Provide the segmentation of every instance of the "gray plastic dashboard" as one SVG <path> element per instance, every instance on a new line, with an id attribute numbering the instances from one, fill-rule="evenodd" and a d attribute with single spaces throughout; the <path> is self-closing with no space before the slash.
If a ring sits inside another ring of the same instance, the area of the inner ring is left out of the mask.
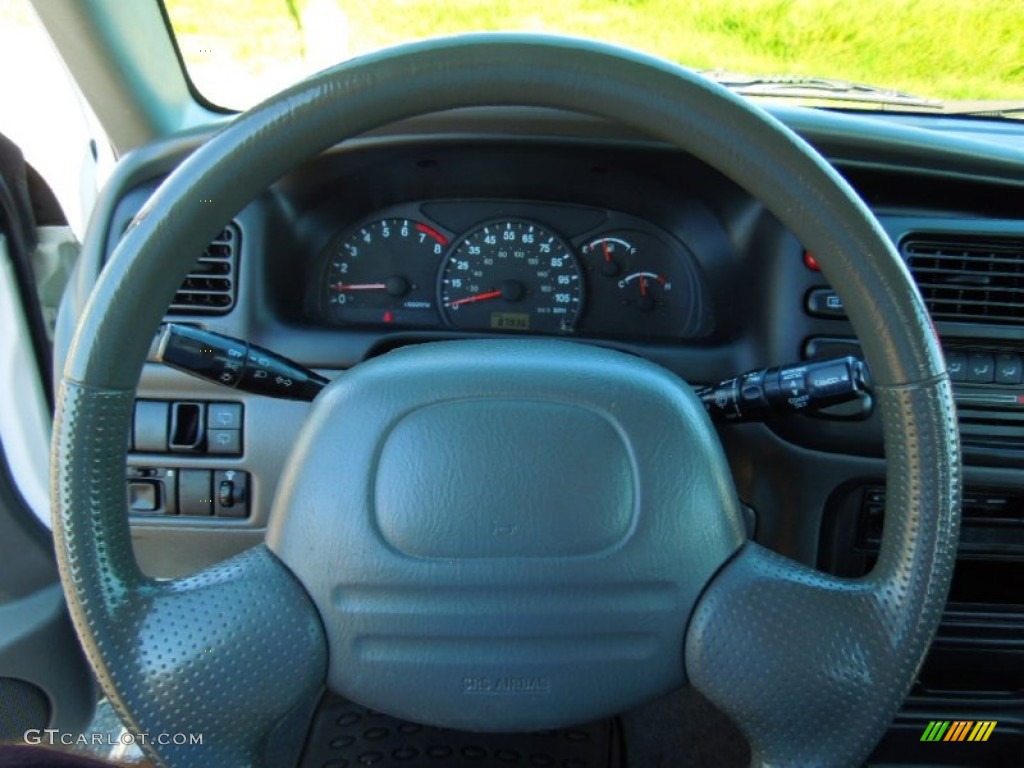
<path id="1" fill-rule="evenodd" d="M 426 116 L 351 141 L 285 177 L 234 217 L 242 237 L 236 307 L 226 316 L 175 317 L 270 348 L 331 376 L 394 347 L 423 340 L 480 335 L 438 325 L 426 329 L 331 325 L 309 309 L 309 291 L 323 268 L 324 249 L 347 228 L 397 206 L 420 206 L 442 200 L 473 223 L 473 205 L 503 206 L 513 215 L 547 206 L 573 206 L 612 211 L 664 233 L 692 257 L 692 277 L 704 314 L 700 333 L 646 338 L 641 334 L 577 334 L 582 340 L 640 354 L 694 383 L 715 381 L 752 368 L 795 361 L 806 355 L 808 339 L 853 337 L 844 319 L 809 315 L 804 303 L 809 291 L 827 287 L 820 275 L 806 266 L 802 246 L 763 207 L 727 179 L 693 159 L 600 120 L 548 110 L 481 109 Z M 865 198 L 896 243 L 911 232 L 1024 235 L 1024 132 L 1016 125 L 959 119 L 848 115 L 815 110 L 779 109 L 775 114 L 823 152 Z M 177 575 L 226 557 L 262 539 L 281 468 L 307 406 L 229 392 L 149 363 L 138 386 L 141 399 L 171 402 L 238 401 L 244 408 L 244 443 L 238 456 L 132 451 L 131 467 L 245 472 L 250 476 L 247 517 L 155 515 L 133 517 L 133 538 L 142 567 L 155 575 Z M 756 511 L 758 541 L 805 562 L 815 562 L 821 516 L 831 493 L 849 481 L 881 478 L 883 465 L 877 419 L 849 422 L 801 418 L 782 423 L 724 428 L 721 433 L 742 500 Z M 56 346 L 57 366 L 61 364 L 77 317 L 106 257 L 129 221 L 163 177 L 205 137 L 196 132 L 143 148 L 123 158 L 93 217 L 73 286 L 62 307 Z M 1014 451 L 967 450 L 966 481 L 1022 489 L 1024 456 Z M 943 339 L 1015 343 L 1019 329 L 939 323 Z"/>

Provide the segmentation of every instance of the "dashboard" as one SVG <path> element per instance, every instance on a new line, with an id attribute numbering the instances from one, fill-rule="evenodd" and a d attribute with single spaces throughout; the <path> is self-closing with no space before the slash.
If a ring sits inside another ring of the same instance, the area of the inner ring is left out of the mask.
<path id="1" fill-rule="evenodd" d="M 817 261 L 765 204 L 698 159 L 600 120 L 548 110 L 475 109 L 418 118 L 347 142 L 283 177 L 226 223 L 180 288 L 166 319 L 249 340 L 335 379 L 357 364 L 405 345 L 454 339 L 540 335 L 605 346 L 652 360 L 697 387 L 763 367 L 859 352 L 856 333 Z M 964 524 L 952 595 L 931 655 L 884 751 L 895 760 L 915 754 L 924 717 L 999 719 L 1011 751 L 1024 742 L 1024 603 L 1014 585 L 1024 580 L 1024 276 L 1024 143 L 1019 126 L 987 121 L 777 109 L 775 114 L 822 152 L 868 204 L 917 280 L 934 318 L 954 379 L 964 457 Z M 308 405 L 220 389 L 150 361 L 140 380 L 127 477 L 135 554 L 149 574 L 169 577 L 188 572 L 262 541 L 290 447 L 297 439 Z M 875 561 L 884 514 L 885 468 L 880 417 L 871 413 L 787 417 L 718 430 L 756 541 L 809 565 L 852 578 L 866 573 Z M 58 368 L 90 289 L 122 233 L 159 183 L 204 137 L 184 136 L 144 148 L 124 159 L 106 190 L 59 321 L 56 350 Z"/>

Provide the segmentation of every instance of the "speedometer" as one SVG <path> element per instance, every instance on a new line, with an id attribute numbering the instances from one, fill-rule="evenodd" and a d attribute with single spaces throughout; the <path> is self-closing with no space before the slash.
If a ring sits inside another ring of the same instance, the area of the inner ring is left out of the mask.
<path id="1" fill-rule="evenodd" d="M 525 220 L 502 220 L 481 225 L 459 240 L 443 263 L 439 280 L 439 303 L 448 322 L 454 327 L 519 332 L 566 333 L 574 329 L 582 307 L 582 279 L 576 259 L 561 238 L 543 226 Z"/>

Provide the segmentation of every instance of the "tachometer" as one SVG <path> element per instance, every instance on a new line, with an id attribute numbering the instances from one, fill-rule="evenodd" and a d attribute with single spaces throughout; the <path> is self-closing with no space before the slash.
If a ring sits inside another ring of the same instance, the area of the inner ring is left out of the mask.
<path id="1" fill-rule="evenodd" d="M 325 313 L 330 320 L 342 323 L 415 325 L 436 324 L 434 281 L 437 265 L 448 243 L 444 236 L 426 224 L 403 218 L 388 218 L 370 222 L 347 232 L 330 246 L 321 296 Z"/>
<path id="2" fill-rule="evenodd" d="M 482 225 L 465 235 L 454 247 L 443 263 L 439 280 L 439 303 L 448 322 L 458 328 L 530 332 L 563 333 L 573 331 L 582 306 L 582 279 L 576 259 L 561 238 L 543 226 L 524 220 L 503 220 Z"/>

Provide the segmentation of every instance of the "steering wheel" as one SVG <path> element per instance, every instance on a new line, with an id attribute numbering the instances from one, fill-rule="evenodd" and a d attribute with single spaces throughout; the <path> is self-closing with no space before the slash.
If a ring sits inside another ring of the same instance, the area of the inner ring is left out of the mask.
<path id="1" fill-rule="evenodd" d="M 754 765 L 851 765 L 863 760 L 883 733 L 909 689 L 938 623 L 949 585 L 958 534 L 959 450 L 951 388 L 937 339 L 909 274 L 864 203 L 808 145 L 764 112 L 681 67 L 617 48 L 553 36 L 471 35 L 404 46 L 343 64 L 292 87 L 239 117 L 177 167 L 139 213 L 104 270 L 79 325 L 60 387 L 53 450 L 54 528 L 61 573 L 74 623 L 104 690 L 130 728 L 143 733 L 203 733 L 203 747 L 147 744 L 149 754 L 171 765 L 265 765 L 268 736 L 286 715 L 312 705 L 325 685 L 363 704 L 409 720 L 473 730 L 511 731 L 562 726 L 627 710 L 689 682 L 734 720 L 749 740 Z M 558 340 L 453 341 L 403 349 L 359 365 L 330 384 L 315 401 L 286 467 L 266 543 L 190 577 L 160 582 L 143 577 L 133 556 L 124 495 L 125 440 L 136 386 L 151 337 L 195 253 L 247 202 L 289 170 L 345 139 L 407 117 L 446 109 L 484 105 L 555 107 L 620 121 L 704 160 L 761 200 L 814 252 L 843 301 L 873 374 L 887 457 L 887 519 L 877 566 L 861 580 L 836 579 L 744 540 L 739 504 L 722 448 L 702 406 L 686 383 L 653 364 L 611 351 Z"/>

